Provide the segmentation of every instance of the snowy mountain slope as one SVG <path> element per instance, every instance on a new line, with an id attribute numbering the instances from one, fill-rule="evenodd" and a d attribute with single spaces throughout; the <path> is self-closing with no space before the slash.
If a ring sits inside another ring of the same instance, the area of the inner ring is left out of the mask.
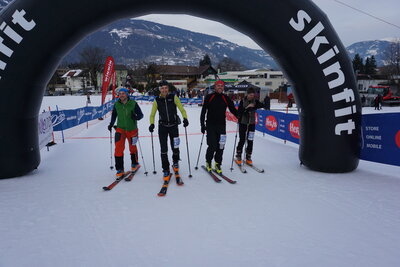
<path id="1" fill-rule="evenodd" d="M 388 57 L 388 50 L 391 44 L 397 40 L 395 38 L 391 38 L 387 40 L 382 40 L 364 41 L 355 43 L 347 47 L 347 50 L 352 60 L 357 53 L 365 60 L 368 57 L 374 56 L 376 60 L 378 66 L 383 66 L 386 64 L 385 61 Z"/>
<path id="2" fill-rule="evenodd" d="M 144 166 L 130 183 L 123 181 L 110 192 L 103 192 L 101 187 L 110 183 L 114 174 L 110 169 L 110 147 L 107 128 L 109 117 L 77 135 L 69 137 L 63 145 L 60 141 L 49 151 L 42 150 L 42 163 L 38 170 L 27 176 L 17 179 L 0 180 L 0 266 L 177 266 L 322 266 L 327 267 L 374 266 L 399 267 L 400 206 L 399 195 L 400 187 L 399 168 L 362 161 L 357 171 L 346 174 L 327 174 L 315 172 L 299 166 L 297 146 L 258 134 L 255 139 L 254 162 L 267 170 L 262 175 L 251 171 L 244 176 L 237 169 L 229 171 L 234 139 L 235 124 L 227 123 L 228 136 L 223 165 L 226 174 L 239 181 L 235 186 L 224 182 L 217 184 L 201 170 L 195 171 L 194 166 L 201 139 L 198 107 L 186 107 L 190 123 L 188 129 L 193 178 L 189 180 L 185 141 L 181 140 L 181 172 L 185 185 L 179 188 L 172 180 L 166 198 L 156 197 L 162 182 L 160 170 L 158 139 L 155 135 L 156 169 L 159 174 L 144 176 Z M 146 117 L 139 122 L 140 140 L 147 169 L 152 172 L 151 141 L 147 128 L 150 105 L 142 103 L 141 107 Z M 54 97 L 60 106 L 69 106 L 70 97 Z M 204 161 L 205 148 L 204 143 L 200 163 Z M 53 105 L 47 101 L 45 97 L 43 106 Z M 100 101 L 93 96 L 92 102 Z M 125 164 L 129 163 L 127 154 Z"/>
<path id="3" fill-rule="evenodd" d="M 204 55 L 208 54 L 215 65 L 225 57 L 233 58 L 249 68 L 271 67 L 276 68 L 276 65 L 271 57 L 263 51 L 243 47 L 217 37 L 213 36 L 189 31 L 178 28 L 142 20 L 129 19 L 125 19 L 116 22 L 88 36 L 63 59 L 67 62 L 74 62 L 79 61 L 79 52 L 84 48 L 88 46 L 99 46 L 99 44 L 110 54 L 114 56 L 118 62 L 126 64 L 132 63 L 136 63 L 140 60 L 161 64 L 180 65 L 197 65 Z"/>

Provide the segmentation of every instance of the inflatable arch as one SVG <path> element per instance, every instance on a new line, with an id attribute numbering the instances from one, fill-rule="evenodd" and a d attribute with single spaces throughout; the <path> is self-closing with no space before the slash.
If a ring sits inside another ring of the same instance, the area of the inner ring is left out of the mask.
<path id="1" fill-rule="evenodd" d="M 40 160 L 37 120 L 43 94 L 47 83 L 64 55 L 85 36 L 105 25 L 117 19 L 154 13 L 188 14 L 221 22 L 246 34 L 275 57 L 293 84 L 295 97 L 300 109 L 301 136 L 299 154 L 300 161 L 312 170 L 335 173 L 353 171 L 358 165 L 361 112 L 361 107 L 351 63 L 345 49 L 324 13 L 309 0 L 249 0 L 245 2 L 238 0 L 168 0 L 154 0 L 150 1 L 136 0 L 15 0 L 0 13 L 0 121 L 1 125 L 0 138 L 0 179 L 24 175 L 38 167 Z"/>

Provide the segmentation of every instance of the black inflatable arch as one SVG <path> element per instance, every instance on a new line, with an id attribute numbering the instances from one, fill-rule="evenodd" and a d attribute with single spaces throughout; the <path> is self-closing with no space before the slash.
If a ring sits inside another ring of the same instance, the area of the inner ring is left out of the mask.
<path id="1" fill-rule="evenodd" d="M 301 137 L 299 155 L 300 161 L 311 169 L 324 172 L 346 172 L 354 170 L 358 166 L 361 108 L 351 64 L 345 49 L 324 13 L 309 0 L 248 0 L 244 2 L 239 0 L 168 0 L 154 0 L 150 1 L 136 0 L 16 0 L 0 13 L 0 125 L 0 178 L 14 177 L 24 175 L 38 167 L 40 160 L 37 123 L 39 110 L 46 84 L 63 56 L 86 35 L 119 18 L 155 13 L 188 14 L 219 21 L 248 35 L 262 47 L 270 52 L 283 68 L 293 84 L 296 101 L 300 107 Z"/>

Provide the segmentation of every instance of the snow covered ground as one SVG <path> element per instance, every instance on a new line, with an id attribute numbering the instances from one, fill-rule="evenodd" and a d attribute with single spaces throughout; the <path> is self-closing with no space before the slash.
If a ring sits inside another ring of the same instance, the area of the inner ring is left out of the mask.
<path id="1" fill-rule="evenodd" d="M 259 134 L 255 138 L 254 162 L 267 171 L 262 175 L 249 169 L 247 174 L 241 174 L 236 167 L 233 172 L 229 171 L 233 149 L 235 124 L 227 123 L 228 138 L 223 165 L 224 172 L 239 183 L 233 185 L 223 181 L 218 185 L 202 170 L 194 170 L 201 138 L 199 120 L 200 107 L 187 107 L 190 124 L 188 128 L 190 156 L 193 178 L 188 178 L 189 173 L 184 135 L 181 139 L 181 172 L 185 185 L 179 188 L 172 180 L 166 198 L 156 196 L 162 184 L 158 139 L 155 140 L 156 163 L 157 176 L 152 174 L 151 140 L 147 129 L 150 105 L 141 104 L 146 118 L 139 123 L 142 150 L 149 176 L 144 175 L 144 166 L 131 182 L 123 181 L 111 191 L 105 193 L 101 188 L 113 181 L 114 172 L 110 170 L 110 145 L 107 128 L 109 118 L 91 123 L 89 129 L 79 125 L 80 130 L 70 130 L 65 143 L 57 139 L 58 144 L 47 151 L 43 148 L 40 168 L 25 177 L 0 180 L 0 266 L 235 266 L 394 266 L 400 266 L 399 250 L 400 246 L 400 168 L 363 161 L 355 172 L 344 174 L 328 174 L 311 171 L 299 165 L 297 145 Z M 65 109 L 85 106 L 85 97 L 65 97 L 45 97 L 42 107 L 57 104 Z M 199 164 L 204 162 L 204 144 Z M 130 164 L 126 155 L 125 165 Z"/>

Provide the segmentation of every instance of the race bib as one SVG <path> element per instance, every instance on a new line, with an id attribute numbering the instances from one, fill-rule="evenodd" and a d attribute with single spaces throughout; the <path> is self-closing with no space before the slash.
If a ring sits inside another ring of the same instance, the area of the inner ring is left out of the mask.
<path id="1" fill-rule="evenodd" d="M 224 149 L 224 148 L 226 141 L 226 135 L 220 135 L 220 141 L 219 139 L 220 149 Z"/>
<path id="2" fill-rule="evenodd" d="M 132 137 L 132 145 L 136 145 L 137 141 L 138 141 L 138 137 L 136 136 L 134 137 Z"/>
<path id="3" fill-rule="evenodd" d="M 248 135 L 248 140 L 253 141 L 254 139 L 255 132 L 249 132 Z"/>
<path id="4" fill-rule="evenodd" d="M 178 137 L 176 137 L 172 140 L 174 140 L 174 148 L 179 148 L 180 142 L 180 138 Z"/>

